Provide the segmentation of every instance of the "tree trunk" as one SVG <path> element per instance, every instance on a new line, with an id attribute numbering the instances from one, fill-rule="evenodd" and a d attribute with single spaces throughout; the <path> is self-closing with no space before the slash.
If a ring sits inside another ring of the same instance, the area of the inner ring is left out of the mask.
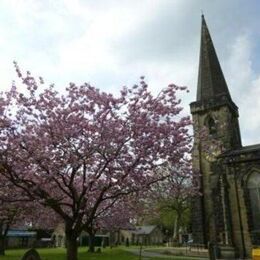
<path id="1" fill-rule="evenodd" d="M 174 228 L 173 240 L 176 242 L 178 241 L 179 229 L 179 215 L 177 214 L 175 219 Z"/>
<path id="2" fill-rule="evenodd" d="M 1 256 L 5 255 L 5 240 L 7 233 L 8 230 L 4 230 L 3 225 L 4 224 L 0 224 L 0 255 L 3 255 Z"/>
<path id="3" fill-rule="evenodd" d="M 1 256 L 5 255 L 5 237 L 2 235 L 0 235 L 0 255 L 3 255 Z"/>
<path id="4" fill-rule="evenodd" d="M 78 253 L 77 236 L 68 236 L 66 233 L 66 239 L 67 255 L 67 260 L 77 260 L 78 258 L 77 253 Z"/>
<path id="5" fill-rule="evenodd" d="M 87 233 L 89 234 L 89 247 L 88 252 L 93 253 L 95 252 L 95 234 L 91 232 Z"/>

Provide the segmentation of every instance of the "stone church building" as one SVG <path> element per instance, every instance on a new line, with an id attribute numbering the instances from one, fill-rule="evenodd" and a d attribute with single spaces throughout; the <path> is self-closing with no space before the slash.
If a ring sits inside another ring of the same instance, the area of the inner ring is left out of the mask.
<path id="1" fill-rule="evenodd" d="M 245 258 L 251 255 L 252 248 L 260 246 L 260 144 L 247 146 L 242 146 L 239 125 L 239 117 L 238 108 L 232 99 L 221 68 L 207 25 L 202 15 L 201 41 L 200 52 L 199 69 L 196 101 L 190 104 L 191 111 L 194 123 L 194 127 L 195 133 L 199 133 L 203 129 L 207 129 L 207 135 L 202 138 L 196 134 L 195 138 L 193 156 L 193 167 L 200 172 L 200 176 L 199 181 L 202 195 L 194 198 L 192 214 L 193 238 L 194 243 L 208 245 L 208 243 L 216 245 L 223 258 L 233 257 L 234 258 Z M 214 142 L 218 143 L 216 150 L 209 155 L 208 149 Z"/>

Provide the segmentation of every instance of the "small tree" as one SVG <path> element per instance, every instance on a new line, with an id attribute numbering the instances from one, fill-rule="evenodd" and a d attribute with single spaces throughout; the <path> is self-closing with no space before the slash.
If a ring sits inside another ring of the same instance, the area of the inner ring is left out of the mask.
<path id="1" fill-rule="evenodd" d="M 118 231 L 121 229 L 126 229 L 130 227 L 131 218 L 135 217 L 138 209 L 136 201 L 134 206 L 134 199 L 136 199 L 136 196 L 127 197 L 124 197 L 115 201 L 113 205 L 109 205 L 109 207 L 105 207 L 100 209 L 93 220 L 92 223 L 86 231 L 88 232 L 89 236 L 89 252 L 95 252 L 94 245 L 94 239 L 96 232 L 100 231 L 113 232 Z"/>
<path id="2" fill-rule="evenodd" d="M 176 92 L 181 89 L 173 84 L 162 90 L 156 98 L 148 91 L 148 87 L 142 77 L 140 84 L 130 88 L 123 88 L 118 97 L 101 91 L 87 84 L 80 86 L 71 83 L 62 96 L 51 86 L 39 92 L 37 80 L 28 72 L 24 77 L 16 63 L 15 64 L 18 75 L 29 90 L 20 92 L 13 86 L 12 90 L 2 95 L 0 101 L 0 117 L 2 124 L 0 143 L 1 154 L 0 161 L 3 175 L 18 188 L 24 192 L 28 198 L 52 209 L 65 223 L 65 228 L 68 260 L 77 260 L 77 238 L 82 231 L 89 228 L 98 211 L 102 208 L 111 206 L 120 198 L 141 190 L 148 189 L 150 185 L 160 180 L 161 176 L 155 174 L 155 169 L 169 161 L 173 164 L 182 164 L 182 158 L 189 149 L 190 139 L 187 128 L 191 123 L 189 117 L 180 117 L 181 108 L 180 101 L 176 97 Z"/>
<path id="3" fill-rule="evenodd" d="M 0 204 L 0 255 L 5 255 L 5 247 L 7 234 L 10 227 L 15 221 L 19 214 L 19 209 L 17 209 L 15 204 L 9 205 L 11 204 L 5 205 L 5 203 L 1 201 Z"/>
<path id="4" fill-rule="evenodd" d="M 22 191 L 15 186 L 7 180 L 5 178 L 1 178 L 0 193 L 0 255 L 4 255 L 6 247 L 6 240 L 8 232 L 12 228 L 21 227 L 26 227 L 29 229 L 42 228 L 44 229 L 49 228 L 53 228 L 60 220 L 56 214 L 48 208 L 44 207 L 36 201 L 29 200 Z"/>
<path id="5" fill-rule="evenodd" d="M 26 199 L 21 195 L 23 194 L 18 195 L 16 187 L 9 182 L 4 179 L 2 175 L 0 175 L 0 255 L 5 255 L 6 239 L 9 230 L 11 226 L 20 225 L 20 224 L 24 225 L 25 220 L 24 219 L 26 214 L 28 210 L 25 203 Z"/>
<path id="6" fill-rule="evenodd" d="M 148 196 L 147 203 L 146 221 L 152 223 L 156 223 L 160 225 L 165 227 L 169 233 L 169 228 L 173 230 L 173 240 L 177 241 L 179 233 L 180 227 L 185 225 L 187 226 L 188 222 L 191 204 L 191 199 L 193 196 L 198 194 L 198 187 L 193 184 L 193 180 L 198 177 L 198 173 L 194 173 L 192 169 L 190 157 L 190 153 L 187 153 L 184 161 L 180 168 L 173 166 L 168 165 L 160 170 L 165 173 L 167 177 L 161 182 L 154 184 Z M 151 208 L 156 213 L 151 216 Z M 176 174 L 171 174 L 173 170 Z M 171 217 L 171 220 L 168 218 Z"/>

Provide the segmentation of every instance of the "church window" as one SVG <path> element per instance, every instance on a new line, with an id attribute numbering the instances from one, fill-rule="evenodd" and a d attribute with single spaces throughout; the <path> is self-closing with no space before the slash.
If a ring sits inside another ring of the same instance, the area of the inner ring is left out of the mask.
<path id="1" fill-rule="evenodd" d="M 215 135 L 217 131 L 216 126 L 215 120 L 214 120 L 211 116 L 207 118 L 206 121 L 206 125 L 208 128 L 210 136 L 211 135 Z"/>
<path id="2" fill-rule="evenodd" d="M 252 213 L 253 231 L 260 232 L 260 173 L 255 172 L 251 174 L 250 175 L 247 183 L 247 187 L 249 192 L 251 211 Z"/>

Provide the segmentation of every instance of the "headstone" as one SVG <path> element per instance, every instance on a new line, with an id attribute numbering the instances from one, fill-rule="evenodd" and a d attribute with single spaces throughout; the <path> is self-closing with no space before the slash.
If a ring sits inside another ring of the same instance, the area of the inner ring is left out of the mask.
<path id="1" fill-rule="evenodd" d="M 21 259 L 22 260 L 41 260 L 41 259 L 38 253 L 35 249 L 31 249 L 27 251 Z"/>
<path id="2" fill-rule="evenodd" d="M 216 260 L 216 257 L 214 248 L 214 244 L 213 243 L 209 241 L 208 244 L 209 258 L 211 260 Z"/>
<path id="3" fill-rule="evenodd" d="M 127 238 L 126 241 L 126 247 L 129 247 L 129 238 Z"/>
<path id="4" fill-rule="evenodd" d="M 232 246 L 221 246 L 223 245 L 219 246 L 220 254 L 221 258 L 224 259 L 235 259 L 236 257 L 236 252 L 234 247 Z"/>
<path id="5" fill-rule="evenodd" d="M 101 253 L 101 248 L 97 248 L 98 249 L 94 252 L 98 253 Z"/>

